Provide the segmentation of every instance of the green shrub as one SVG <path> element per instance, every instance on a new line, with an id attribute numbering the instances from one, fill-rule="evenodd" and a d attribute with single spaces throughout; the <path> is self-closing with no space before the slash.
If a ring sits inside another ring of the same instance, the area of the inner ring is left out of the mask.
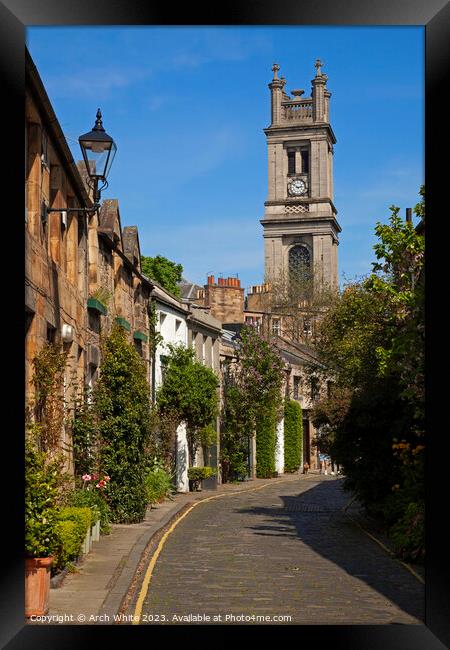
<path id="1" fill-rule="evenodd" d="M 148 503 L 145 480 L 146 472 L 146 457 L 145 452 L 150 436 L 150 421 L 149 390 L 145 363 L 128 340 L 123 330 L 118 326 L 114 326 L 111 333 L 102 343 L 103 358 L 100 377 L 94 389 L 94 401 L 100 439 L 100 451 L 99 466 L 111 479 L 108 489 L 107 498 L 111 513 L 111 520 L 118 523 L 135 523 L 143 520 Z"/>
<path id="2" fill-rule="evenodd" d="M 425 555 L 425 538 L 424 515 L 424 505 L 421 501 L 420 503 L 410 503 L 407 508 L 402 518 L 390 529 L 390 533 L 395 546 L 395 551 L 402 559 L 417 562 L 423 562 Z"/>
<path id="3" fill-rule="evenodd" d="M 57 515 L 58 521 L 72 521 L 76 523 L 77 533 L 81 541 L 85 538 L 86 532 L 90 529 L 92 521 L 92 510 L 88 507 L 64 507 L 59 509 Z"/>
<path id="4" fill-rule="evenodd" d="M 55 523 L 55 531 L 59 541 L 59 547 L 55 555 L 52 569 L 63 569 L 71 561 L 77 559 L 80 554 L 84 535 L 80 536 L 80 529 L 77 522 L 73 520 L 62 520 Z"/>
<path id="5" fill-rule="evenodd" d="M 206 479 L 212 476 L 215 476 L 217 472 L 216 469 L 208 466 L 203 467 L 192 467 L 188 469 L 188 479 L 194 481 L 198 481 Z"/>
<path id="6" fill-rule="evenodd" d="M 149 503 L 156 503 L 166 497 L 171 495 L 174 491 L 171 475 L 161 467 L 155 467 L 147 472 L 146 479 L 147 498 Z"/>
<path id="7" fill-rule="evenodd" d="M 58 461 L 49 461 L 45 453 L 36 449 L 31 440 L 27 439 L 25 449 L 25 555 L 29 557 L 50 557 L 55 551 L 58 544 L 58 538 L 55 532 L 56 512 L 56 507 L 58 496 L 58 487 L 59 465 Z"/>
<path id="8" fill-rule="evenodd" d="M 91 508 L 92 514 L 92 523 L 95 524 L 99 517 L 100 519 L 100 529 L 102 534 L 108 534 L 110 531 L 110 512 L 108 504 L 101 494 L 97 491 L 86 489 L 76 489 L 69 494 L 66 502 L 67 506 L 80 507 L 87 507 Z"/>
<path id="9" fill-rule="evenodd" d="M 266 408 L 260 410 L 259 416 L 256 422 L 256 474 L 258 478 L 272 478 L 275 473 L 276 432 L 277 418 L 276 410 L 274 407 Z"/>
<path id="10" fill-rule="evenodd" d="M 303 429 L 302 420 L 302 410 L 300 404 L 293 400 L 286 400 L 284 411 L 284 472 L 294 472 L 298 470 L 301 464 L 302 442 Z"/>

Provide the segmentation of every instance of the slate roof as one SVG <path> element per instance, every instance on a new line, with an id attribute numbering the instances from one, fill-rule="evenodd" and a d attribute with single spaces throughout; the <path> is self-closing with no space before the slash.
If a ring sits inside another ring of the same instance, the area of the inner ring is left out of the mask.
<path id="1" fill-rule="evenodd" d="M 182 300 L 192 300 L 196 299 L 197 295 L 197 290 L 203 289 L 203 287 L 184 278 L 177 284 L 180 289 Z"/>

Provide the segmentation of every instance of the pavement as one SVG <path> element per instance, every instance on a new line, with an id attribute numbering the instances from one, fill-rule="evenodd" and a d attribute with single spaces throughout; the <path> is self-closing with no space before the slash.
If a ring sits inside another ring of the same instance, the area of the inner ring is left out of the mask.
<path id="1" fill-rule="evenodd" d="M 256 613 L 263 615 L 285 614 L 290 624 L 319 623 L 390 623 L 419 624 L 423 622 L 424 588 L 419 579 L 364 532 L 366 521 L 356 501 L 343 513 L 352 496 L 342 491 L 342 479 L 310 470 L 309 475 L 287 474 L 274 479 L 256 479 L 236 484 L 225 484 L 214 490 L 182 494 L 148 509 L 143 523 L 128 525 L 113 525 L 111 534 L 100 537 L 75 573 L 67 574 L 60 587 L 50 590 L 50 608 L 44 623 L 101 624 L 128 623 L 126 617 L 135 614 L 137 601 L 141 599 L 143 623 L 173 623 L 172 616 L 184 617 L 194 611 L 212 615 L 225 612 L 235 616 Z M 149 593 L 141 586 L 157 546 L 161 553 L 155 565 Z M 208 499 L 207 503 L 195 508 L 181 521 L 182 516 L 195 502 Z M 165 540 L 164 534 L 179 518 L 179 523 Z M 233 498 L 209 498 L 231 494 Z"/>
<path id="2" fill-rule="evenodd" d="M 172 500 L 168 499 L 147 509 L 145 519 L 137 524 L 112 524 L 110 535 L 101 535 L 99 542 L 94 542 L 92 550 L 77 566 L 75 572 L 66 574 L 65 579 L 51 582 L 59 586 L 50 589 L 49 610 L 44 620 L 26 622 L 30 625 L 54 623 L 75 624 L 110 624 L 121 609 L 121 605 L 127 596 L 134 577 L 146 549 L 151 549 L 165 530 L 190 504 L 216 495 L 251 490 L 269 483 L 278 483 L 284 480 L 298 480 L 299 475 L 295 474 L 273 479 L 254 479 L 238 483 L 229 483 L 218 486 L 216 490 L 203 490 L 199 492 L 177 493 Z"/>

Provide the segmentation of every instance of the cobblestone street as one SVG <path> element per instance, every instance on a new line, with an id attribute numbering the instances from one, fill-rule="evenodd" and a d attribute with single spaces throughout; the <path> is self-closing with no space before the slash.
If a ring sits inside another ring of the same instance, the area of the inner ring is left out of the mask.
<path id="1" fill-rule="evenodd" d="M 399 561 L 392 558 L 360 529 L 342 510 L 350 496 L 341 489 L 342 480 L 329 476 L 311 475 L 271 486 L 202 503 L 186 516 L 169 535 L 155 566 L 147 595 L 143 603 L 141 623 L 175 624 L 182 621 L 172 618 L 193 615 L 222 615 L 221 623 L 241 623 L 247 621 L 226 619 L 226 615 L 289 616 L 288 624 L 417 624 L 423 623 L 424 607 L 424 587 Z M 272 618 L 264 622 L 280 624 Z"/>

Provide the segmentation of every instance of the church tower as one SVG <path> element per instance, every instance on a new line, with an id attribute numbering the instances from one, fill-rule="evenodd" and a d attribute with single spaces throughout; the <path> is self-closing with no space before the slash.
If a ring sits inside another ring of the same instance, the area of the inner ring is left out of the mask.
<path id="1" fill-rule="evenodd" d="M 292 98 L 285 91 L 286 79 L 278 77 L 279 66 L 275 63 L 272 69 L 274 77 L 269 85 L 271 93 L 271 125 L 264 130 L 267 138 L 268 152 L 268 192 L 262 224 L 264 229 L 265 253 L 265 282 L 282 277 L 288 279 L 298 278 L 306 272 L 312 278 L 314 286 L 338 288 L 338 234 L 341 230 L 336 218 L 337 211 L 333 203 L 333 149 L 336 139 L 330 124 L 329 107 L 331 93 L 326 89 L 327 75 L 321 72 L 322 63 L 318 59 L 315 64 L 316 74 L 312 81 L 311 98 L 304 98 L 304 90 L 291 90 Z"/>

